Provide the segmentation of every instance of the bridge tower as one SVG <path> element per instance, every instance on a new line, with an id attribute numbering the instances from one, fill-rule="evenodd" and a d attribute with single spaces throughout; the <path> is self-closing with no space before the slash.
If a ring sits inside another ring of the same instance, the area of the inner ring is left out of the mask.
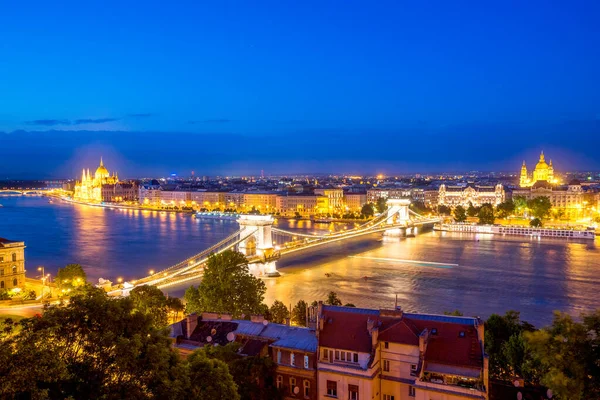
<path id="1" fill-rule="evenodd" d="M 250 271 L 256 275 L 274 277 L 279 275 L 276 266 L 276 253 L 272 243 L 272 234 L 271 229 L 275 219 L 270 215 L 242 215 L 237 221 L 241 227 L 240 238 L 247 238 L 239 244 L 239 251 L 245 255 L 251 262 L 249 266 Z M 256 258 L 256 262 L 251 261 Z"/>
<path id="2" fill-rule="evenodd" d="M 409 228 L 410 221 L 409 212 L 409 206 L 412 202 L 408 199 L 387 199 L 386 204 L 388 206 L 387 213 L 388 217 L 387 224 L 397 226 L 384 231 L 384 236 L 393 237 L 399 237 L 404 236 Z M 399 224 L 403 226 L 398 227 Z"/>

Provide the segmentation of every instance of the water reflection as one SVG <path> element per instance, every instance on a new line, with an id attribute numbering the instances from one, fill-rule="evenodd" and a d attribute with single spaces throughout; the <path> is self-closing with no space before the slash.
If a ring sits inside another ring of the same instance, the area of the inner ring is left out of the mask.
<path id="1" fill-rule="evenodd" d="M 283 277 L 265 280 L 268 288 L 266 302 L 270 304 L 277 299 L 289 304 L 302 299 L 309 301 L 326 298 L 328 291 L 336 291 L 343 301 L 366 307 L 391 307 L 397 294 L 400 303 L 406 310 L 438 313 L 458 309 L 469 315 L 487 316 L 491 313 L 513 309 L 522 311 L 524 318 L 537 325 L 550 322 L 552 310 L 557 309 L 575 314 L 600 307 L 600 276 L 600 252 L 597 242 L 570 242 L 546 238 L 541 240 L 510 237 L 494 237 L 461 233 L 426 233 L 413 238 L 382 241 L 379 234 L 370 235 L 368 239 L 333 243 L 321 248 L 282 259 L 278 264 Z M 209 247 L 238 229 L 234 221 L 196 220 L 189 215 L 152 211 L 106 209 L 61 203 L 49 204 L 46 198 L 7 197 L 2 200 L 4 207 L 0 209 L 0 236 L 26 241 L 27 268 L 31 271 L 38 265 L 45 265 L 48 272 L 54 273 L 58 267 L 73 262 L 83 264 L 91 279 L 122 277 L 127 280 L 145 275 L 150 269 L 158 270 L 178 262 Z M 344 229 L 341 225 L 279 219 L 276 223 L 282 229 L 324 233 Z M 186 287 L 172 288 L 172 294 L 181 295 Z"/>

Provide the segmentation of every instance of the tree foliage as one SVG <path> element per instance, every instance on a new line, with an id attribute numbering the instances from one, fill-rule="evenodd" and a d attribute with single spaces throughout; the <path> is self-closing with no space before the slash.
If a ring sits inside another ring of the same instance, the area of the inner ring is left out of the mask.
<path id="1" fill-rule="evenodd" d="M 336 293 L 332 291 L 331 290 L 328 294 L 328 296 L 325 302 L 325 304 L 339 306 L 343 305 L 342 304 L 342 302 Z"/>
<path id="2" fill-rule="evenodd" d="M 307 326 L 306 316 L 308 305 L 304 300 L 299 300 L 297 304 L 294 307 L 292 311 L 292 321 L 295 325 L 302 326 Z"/>
<path id="3" fill-rule="evenodd" d="M 163 292 L 155 286 L 143 285 L 142 286 L 138 286 L 131 290 L 129 296 L 136 310 L 151 317 L 156 326 L 167 326 L 167 300 Z"/>
<path id="4" fill-rule="evenodd" d="M 264 282 L 250 274 L 247 260 L 242 253 L 230 250 L 210 256 L 204 271 L 203 279 L 200 285 L 196 288 L 192 286 L 186 290 L 184 297 L 186 304 L 186 313 L 209 311 L 232 314 L 234 318 L 239 318 L 243 315 L 257 314 L 262 310 L 261 306 L 266 290 Z"/>
<path id="5" fill-rule="evenodd" d="M 0 397 L 6 397 L 114 399 L 128 398 L 147 399 L 158 397 L 171 398 L 184 395 L 183 388 L 185 377 L 181 375 L 179 358 L 172 350 L 166 333 L 162 328 L 155 326 L 151 317 L 135 310 L 132 300 L 128 298 L 109 298 L 101 289 L 89 288 L 84 293 L 73 296 L 68 303 L 46 307 L 42 316 L 20 321 L 19 332 L 1 336 L 0 345 L 2 349 L 0 368 L 3 383 L 0 387 Z M 170 392 L 173 397 L 165 396 Z"/>
<path id="6" fill-rule="evenodd" d="M 213 358 L 208 358 L 204 352 L 200 351 L 196 351 L 189 356 L 187 362 L 187 367 L 190 383 L 189 397 L 199 399 L 226 399 L 239 400 L 238 387 L 229 371 L 228 365 L 223 361 Z"/>
<path id="7" fill-rule="evenodd" d="M 548 217 L 550 213 L 552 206 L 550 199 L 546 196 L 540 196 L 527 201 L 527 207 L 530 211 L 533 216 L 542 220 Z"/>
<path id="8" fill-rule="evenodd" d="M 387 199 L 382 197 L 379 197 L 376 202 L 375 206 L 378 213 L 382 213 L 386 211 L 387 209 Z"/>
<path id="9" fill-rule="evenodd" d="M 469 217 L 477 217 L 479 212 L 479 208 L 474 206 L 470 201 L 466 212 Z"/>
<path id="10" fill-rule="evenodd" d="M 73 290 L 84 287 L 86 285 L 87 281 L 86 282 L 87 277 L 85 272 L 83 268 L 80 264 L 69 264 L 62 268 L 59 268 L 55 280 L 59 288 L 66 291 Z"/>
<path id="11" fill-rule="evenodd" d="M 371 217 L 374 215 L 374 211 L 373 204 L 369 203 L 365 204 L 364 204 L 361 209 L 361 214 L 365 216 L 367 218 Z"/>
<path id="12" fill-rule="evenodd" d="M 289 312 L 287 308 L 283 302 L 275 300 L 269 311 L 270 311 L 270 320 L 275 323 L 284 323 L 289 316 Z"/>
<path id="13" fill-rule="evenodd" d="M 527 210 L 527 201 L 525 197 L 523 196 L 516 196 L 512 199 L 514 206 L 515 212 L 519 215 L 524 215 Z"/>
<path id="14" fill-rule="evenodd" d="M 506 200 L 496 206 L 496 211 L 498 215 L 498 217 L 502 218 L 506 218 L 511 215 L 515 212 L 515 205 L 513 201 L 511 200 Z"/>
<path id="15" fill-rule="evenodd" d="M 530 221 L 530 226 L 533 227 L 540 227 L 542 226 L 542 222 L 539 218 L 535 218 Z"/>
<path id="16" fill-rule="evenodd" d="M 495 220 L 495 218 L 494 209 L 492 205 L 486 203 L 481 206 L 478 213 L 479 223 L 480 225 L 493 224 Z"/>
<path id="17" fill-rule="evenodd" d="M 443 205 L 438 205 L 437 210 L 438 213 L 442 215 L 449 215 L 451 214 L 451 210 L 450 207 Z"/>
<path id="18" fill-rule="evenodd" d="M 460 205 L 458 205 L 454 210 L 454 219 L 458 222 L 462 222 L 466 221 L 467 217 L 466 211 L 465 208 Z"/>

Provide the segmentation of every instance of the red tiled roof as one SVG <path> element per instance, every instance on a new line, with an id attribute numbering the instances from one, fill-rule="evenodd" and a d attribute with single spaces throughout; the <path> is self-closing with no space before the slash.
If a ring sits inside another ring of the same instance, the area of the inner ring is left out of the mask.
<path id="1" fill-rule="evenodd" d="M 379 334 L 379 340 L 383 341 L 391 342 L 419 346 L 419 336 L 420 332 L 409 319 L 404 318 L 401 320 L 396 320 L 386 328 L 382 329 Z"/>
<path id="2" fill-rule="evenodd" d="M 411 321 L 408 317 L 404 320 L 410 320 L 421 332 L 427 328 L 430 333 L 429 339 L 425 355 L 425 361 L 449 365 L 481 368 L 483 356 L 475 326 L 462 324 L 436 321 L 420 320 L 415 319 Z M 433 328 L 437 329 L 437 334 L 431 334 Z M 461 331 L 465 333 L 464 337 L 459 336 Z"/>
<path id="3" fill-rule="evenodd" d="M 347 311 L 340 307 L 333 307 L 323 306 L 324 321 L 323 328 L 319 334 L 319 346 L 342 349 L 357 352 L 370 353 L 372 349 L 371 337 L 367 329 L 367 320 L 370 319 L 375 321 L 374 327 L 379 327 L 380 317 L 375 313 L 360 313 L 358 309 Z M 372 312 L 377 310 L 368 310 Z"/>

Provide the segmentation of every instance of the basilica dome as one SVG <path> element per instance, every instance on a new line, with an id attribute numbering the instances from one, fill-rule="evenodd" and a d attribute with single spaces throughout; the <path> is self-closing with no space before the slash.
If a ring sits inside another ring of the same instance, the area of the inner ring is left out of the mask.
<path id="1" fill-rule="evenodd" d="M 110 175 L 108 170 L 104 167 L 103 163 L 102 158 L 101 158 L 99 167 L 96 170 L 94 176 L 97 179 L 101 179 L 108 178 Z"/>

